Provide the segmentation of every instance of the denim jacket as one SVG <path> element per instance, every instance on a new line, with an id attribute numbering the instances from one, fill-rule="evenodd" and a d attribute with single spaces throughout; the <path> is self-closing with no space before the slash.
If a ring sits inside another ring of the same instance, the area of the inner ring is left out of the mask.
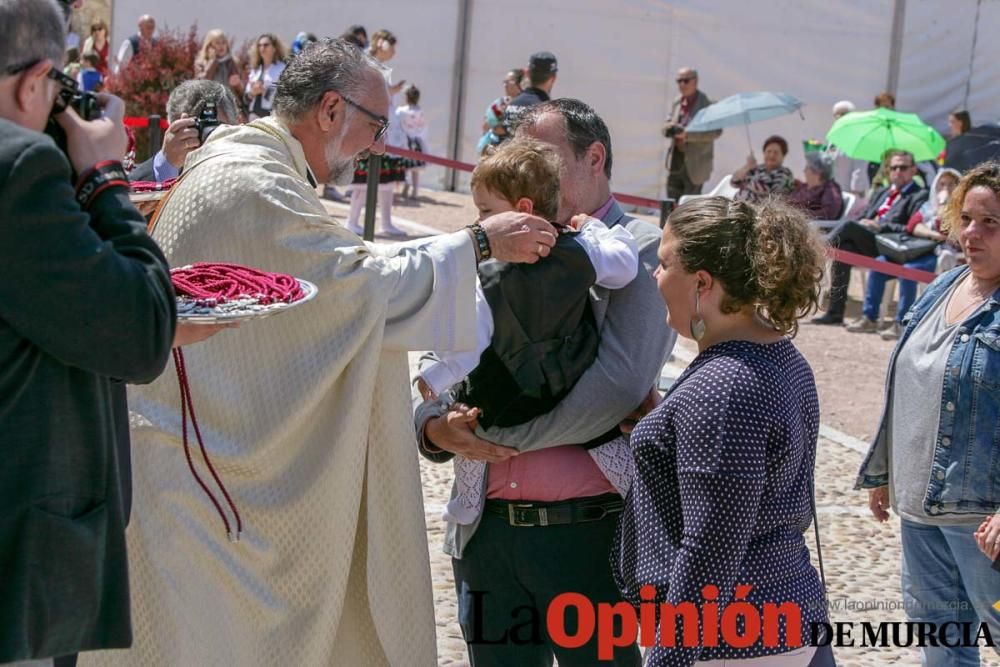
<path id="1" fill-rule="evenodd" d="M 936 435 L 932 467 L 923 503 L 924 510 L 930 515 L 978 513 L 994 513 L 1000 506 L 1000 288 L 990 298 L 986 305 L 961 323 L 948 359 L 941 395 L 939 428 Z M 876 435 L 859 473 L 855 488 L 874 488 L 888 484 L 889 473 L 887 419 L 896 360 L 899 352 L 916 326 L 939 299 L 944 298 L 951 286 L 969 271 L 964 265 L 941 275 L 928 288 L 903 319 L 904 329 L 890 360 L 886 378 L 885 405 Z"/>

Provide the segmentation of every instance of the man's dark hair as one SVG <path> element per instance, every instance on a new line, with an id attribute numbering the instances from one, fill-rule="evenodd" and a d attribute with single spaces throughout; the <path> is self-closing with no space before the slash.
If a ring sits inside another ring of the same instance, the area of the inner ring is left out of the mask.
<path id="1" fill-rule="evenodd" d="M 528 69 L 528 76 L 531 87 L 537 87 L 544 84 L 557 75 L 555 72 L 543 71 L 542 72 Z"/>
<path id="2" fill-rule="evenodd" d="M 360 49 L 364 49 L 366 45 L 355 33 L 351 32 L 346 32 L 338 38 Z"/>
<path id="3" fill-rule="evenodd" d="M 885 91 L 875 96 L 873 104 L 877 108 L 886 108 L 891 110 L 895 110 L 896 98 L 892 93 Z"/>
<path id="4" fill-rule="evenodd" d="M 915 166 L 916 162 L 913 154 L 909 151 L 898 149 L 891 149 L 885 153 L 885 163 L 887 166 L 893 157 L 900 157 L 908 159 L 909 163 L 909 166 Z"/>
<path id="5" fill-rule="evenodd" d="M 64 55 L 65 29 L 61 6 L 54 0 L 0 0 L 0 23 L 3 27 L 4 39 L 0 41 L 0 76 L 9 68 L 45 59 L 50 60 L 61 70 Z"/>
<path id="6" fill-rule="evenodd" d="M 419 89 L 414 85 L 410 85 L 405 91 L 405 96 L 407 103 L 412 106 L 415 106 L 419 104 L 420 96 L 421 94 Z"/>
<path id="7" fill-rule="evenodd" d="M 612 148 L 610 135 L 607 125 L 594 109 L 582 101 L 571 98 L 559 98 L 526 108 L 520 116 L 515 127 L 515 133 L 522 127 L 533 127 L 544 114 L 549 113 L 557 114 L 563 118 L 565 124 L 567 141 L 578 159 L 583 157 L 594 142 L 601 143 L 605 149 L 604 173 L 610 181 L 612 170 Z"/>

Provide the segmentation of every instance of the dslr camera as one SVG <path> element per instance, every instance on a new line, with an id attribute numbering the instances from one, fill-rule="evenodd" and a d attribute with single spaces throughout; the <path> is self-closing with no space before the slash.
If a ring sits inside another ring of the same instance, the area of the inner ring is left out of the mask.
<path id="1" fill-rule="evenodd" d="M 77 81 L 55 68 L 51 68 L 47 76 L 57 82 L 59 89 L 44 132 L 52 137 L 56 144 L 63 153 L 68 155 L 67 150 L 67 142 L 65 132 L 55 119 L 56 115 L 63 113 L 68 108 L 72 107 L 81 118 L 87 122 L 101 117 L 101 111 L 96 97 L 93 93 L 80 91 Z"/>
<path id="2" fill-rule="evenodd" d="M 211 133 L 221 124 L 218 118 L 217 106 L 215 102 L 208 101 L 195 120 L 194 127 L 198 130 L 199 144 L 204 144 Z"/>
<path id="3" fill-rule="evenodd" d="M 63 112 L 71 106 L 83 120 L 88 121 L 100 118 L 101 112 L 96 97 L 93 93 L 81 91 L 76 80 L 60 71 L 54 68 L 49 73 L 49 77 L 54 79 L 60 87 L 53 106 L 52 114 L 58 114 Z"/>

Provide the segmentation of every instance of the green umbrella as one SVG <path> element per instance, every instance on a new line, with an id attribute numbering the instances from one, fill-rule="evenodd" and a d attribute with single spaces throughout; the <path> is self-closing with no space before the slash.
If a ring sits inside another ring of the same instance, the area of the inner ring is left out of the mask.
<path id="1" fill-rule="evenodd" d="M 916 161 L 935 160 L 945 147 L 945 139 L 933 128 L 926 124 L 915 114 L 898 112 L 882 108 L 869 111 L 848 113 L 835 122 L 826 135 L 827 140 L 849 157 L 870 162 L 881 162 L 885 152 L 890 149 L 904 150 L 912 153 Z"/>

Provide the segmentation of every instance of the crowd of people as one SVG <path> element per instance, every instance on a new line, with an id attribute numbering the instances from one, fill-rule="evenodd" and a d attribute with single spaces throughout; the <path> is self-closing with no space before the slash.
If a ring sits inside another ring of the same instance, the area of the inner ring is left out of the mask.
<path id="1" fill-rule="evenodd" d="M 734 196 L 695 197 L 673 210 L 662 229 L 628 215 L 612 195 L 613 143 L 607 124 L 587 102 L 553 96 L 559 64 L 552 52 L 535 52 L 522 76 L 512 69 L 486 115 L 484 153 L 471 181 L 478 219 L 459 231 L 404 243 L 377 245 L 358 238 L 354 205 L 346 224 L 332 217 L 319 196 L 324 187 L 348 187 L 399 131 L 426 137 L 417 88 L 388 79 L 397 36 L 353 26 L 338 40 L 298 34 L 288 54 L 276 34 L 262 34 L 252 47 L 247 79 L 223 32 L 206 34 L 194 78 L 171 91 L 163 146 L 130 175 L 173 184 L 148 221 L 129 200 L 123 100 L 98 92 L 101 117 L 84 121 L 62 93 L 66 16 L 60 0 L 0 0 L 0 151 L 0 251 L 5 258 L 0 300 L 0 448 L 7 462 L 0 476 L 0 665 L 433 665 L 436 661 L 434 610 L 417 455 L 455 468 L 444 547 L 451 554 L 461 629 L 474 665 L 622 665 L 834 665 L 830 643 L 815 645 L 812 625 L 829 621 L 824 576 L 812 566 L 806 531 L 816 520 L 813 486 L 821 409 L 812 370 L 791 339 L 820 302 L 825 247 L 810 221 L 837 205 L 834 148 L 809 160 L 801 184 L 783 165 L 789 144 L 778 136 L 733 176 Z M 888 179 L 825 242 L 878 257 L 877 232 L 902 230 L 946 246 L 944 273 L 895 321 L 882 420 L 856 480 L 878 521 L 901 517 L 902 587 L 907 617 L 954 639 L 965 624 L 986 624 L 1000 639 L 1000 474 L 1000 383 L 1000 163 L 938 173 L 929 190 L 919 185 L 913 154 L 891 150 L 882 169 Z M 236 329 L 178 322 L 169 268 L 205 261 L 278 269 L 319 287 L 310 305 Z M 225 497 L 243 510 L 242 535 L 232 542 L 184 464 L 188 403 L 166 363 L 178 347 L 201 386 L 196 427 L 226 480 Z M 692 68 L 677 75 L 680 94 L 667 124 L 669 188 L 696 196 L 711 172 L 713 133 L 686 132 L 691 117 L 709 103 Z M 618 610 L 611 653 L 581 615 L 564 617 L 562 639 L 540 621 L 565 592 Z M 768 605 L 793 606 L 801 617 L 736 644 L 717 641 L 719 618 L 738 606 L 764 616 Z M 678 335 L 694 342 L 699 353 L 664 397 L 656 387 Z M 977 664 L 979 648 L 944 641 L 923 648 L 926 665 Z M 834 261 L 825 324 L 842 322 L 850 266 Z M 156 36 L 147 16 L 119 51 L 119 61 L 140 58 Z M 655 628 L 643 621 L 644 657 L 619 612 L 653 605 Z M 427 350 L 414 381 L 423 401 L 412 407 L 407 352 Z M 868 278 L 865 317 L 877 312 L 884 282 Z M 717 615 L 669 616 L 686 605 L 712 606 Z M 62 149 L 42 132 L 52 122 L 66 135 Z"/>

